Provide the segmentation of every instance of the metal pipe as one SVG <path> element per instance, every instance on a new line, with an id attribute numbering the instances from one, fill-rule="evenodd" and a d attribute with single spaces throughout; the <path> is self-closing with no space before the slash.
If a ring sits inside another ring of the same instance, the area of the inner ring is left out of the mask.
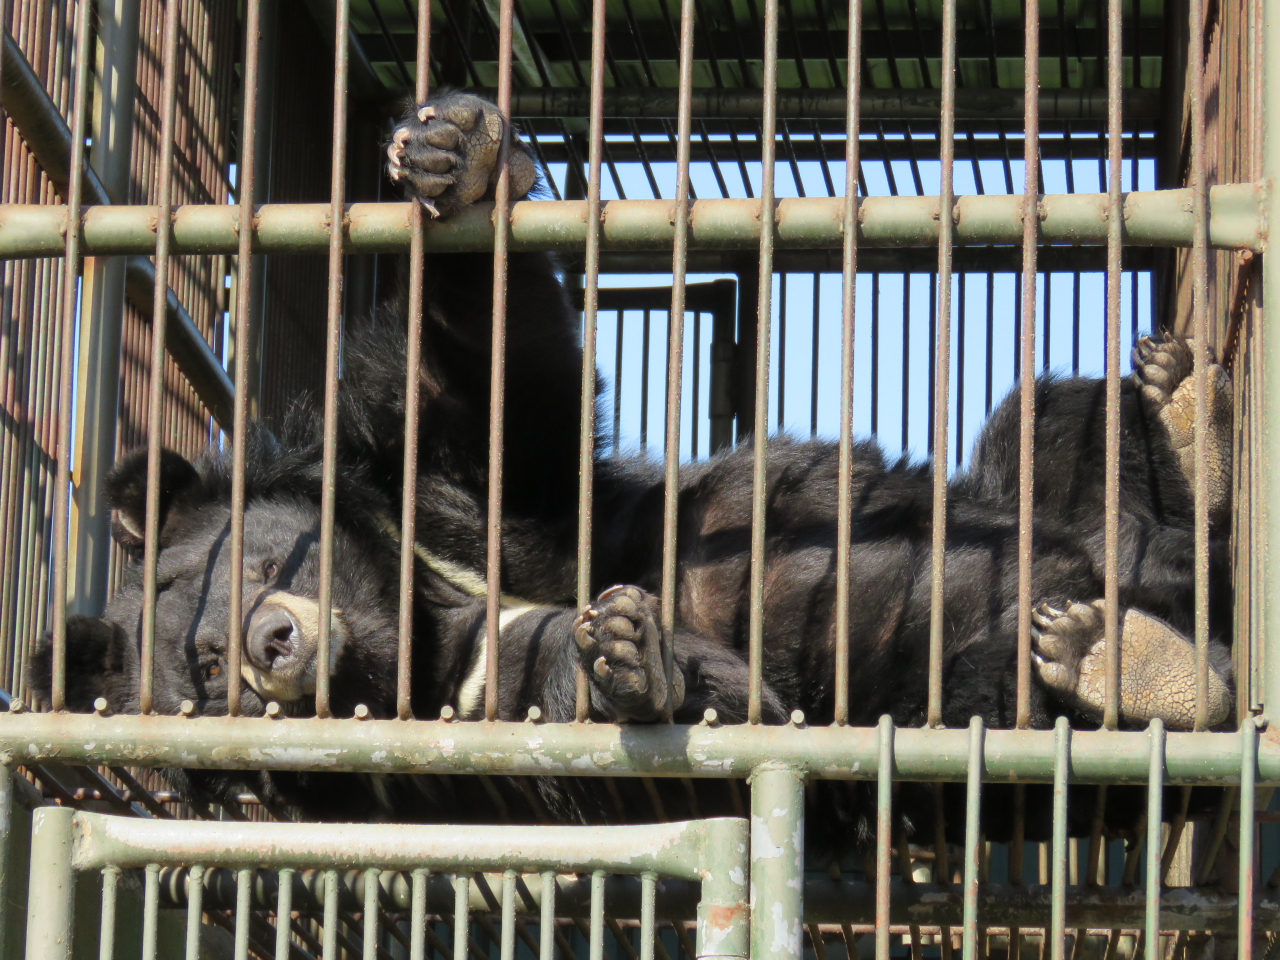
<path id="1" fill-rule="evenodd" d="M 941 110 L 941 91 L 929 89 L 873 89 L 858 93 L 859 112 L 864 118 L 882 120 L 937 120 Z M 512 117 L 584 117 L 589 115 L 589 91 L 582 87 L 531 86 L 512 91 Z M 610 87 L 605 94 L 603 105 L 605 118 L 676 118 L 679 114 L 679 88 L 652 87 L 629 88 Z M 764 90 L 699 87 L 691 91 L 690 107 L 692 118 L 759 119 L 763 114 Z M 848 106 L 846 90 L 834 87 L 778 90 L 776 99 L 778 119 L 846 119 Z M 969 88 L 956 91 L 954 117 L 967 120 L 1024 119 L 1025 93 L 1017 89 Z M 1107 91 L 1103 89 L 1042 89 L 1036 101 L 1040 115 L 1049 120 L 1101 120 L 1107 117 Z M 1133 120 L 1153 120 L 1159 117 L 1160 93 L 1159 89 L 1129 89 L 1124 92 L 1125 114 Z M 496 89 L 476 91 L 491 100 L 496 100 Z M 849 80 L 859 71 L 849 70 Z"/>
<path id="2" fill-rule="evenodd" d="M 936 247 L 939 234 L 938 197 L 861 197 L 857 240 L 860 248 Z M 1123 195 L 1123 242 L 1130 246 L 1191 246 L 1194 231 L 1190 189 L 1133 192 Z M 511 204 L 510 250 L 582 251 L 586 236 L 586 201 L 537 200 Z M 670 250 L 674 242 L 675 200 L 613 200 L 602 202 L 602 251 Z M 265 253 L 319 253 L 328 249 L 330 207 L 326 204 L 266 204 L 256 207 L 254 251 Z M 1246 182 L 1209 188 L 1209 241 L 1212 248 L 1261 251 L 1263 244 L 1262 185 Z M 841 249 L 844 235 L 844 198 L 814 197 L 776 200 L 774 222 L 777 243 L 781 249 Z M 753 250 L 760 243 L 759 200 L 705 199 L 690 203 L 690 249 Z M 65 210 L 45 205 L 0 204 L 0 256 L 10 258 L 57 256 L 65 250 Z M 83 251 L 88 255 L 150 252 L 154 246 L 154 206 L 91 206 L 83 215 Z M 953 239 L 956 245 L 1021 244 L 1023 225 L 1021 196 L 968 195 L 955 198 Z M 1104 244 L 1107 236 L 1106 194 L 1045 195 L 1040 205 L 1040 241 L 1049 244 Z M 409 203 L 355 203 L 346 205 L 343 253 L 392 252 L 407 249 L 410 236 Z M 172 253 L 235 253 L 238 248 L 238 211 L 227 205 L 185 205 L 174 208 Z M 430 252 L 484 251 L 493 246 L 492 203 L 477 203 L 452 218 L 427 224 L 425 249 Z"/>
<path id="3" fill-rule="evenodd" d="M 498 173 L 490 228 L 493 234 L 493 283 L 489 415 L 489 462 L 486 537 L 486 629 L 484 638 L 486 654 L 484 716 L 490 723 L 498 718 L 498 679 L 497 644 L 500 625 L 502 494 L 504 441 L 504 398 L 509 229 L 511 218 L 509 155 L 509 137 L 504 136 L 499 146 Z M 504 117 L 510 117 L 514 19 L 514 0 L 499 0 L 498 87 L 497 106 Z"/>
<path id="4" fill-rule="evenodd" d="M 423 868 L 412 871 L 412 891 L 410 921 L 410 947 L 409 960 L 425 960 L 426 952 L 426 930 L 427 882 L 429 871 Z M 550 954 L 543 954 L 550 960 Z"/>
<path id="5" fill-rule="evenodd" d="M 336 42 L 332 107 L 331 148 L 331 195 L 325 229 L 328 241 L 328 278 L 324 390 L 318 607 L 317 658 L 315 702 L 317 717 L 329 717 L 331 605 L 335 508 L 338 368 L 342 312 L 342 284 L 347 113 L 347 82 L 350 46 Z M 335 0 L 335 37 L 346 37 L 349 25 L 349 0 Z M 332 932 L 325 922 L 325 960 L 335 960 L 331 944 Z"/>
<path id="6" fill-rule="evenodd" d="M 201 865 L 193 865 L 188 872 L 187 881 L 187 922 L 185 960 L 199 960 L 204 897 L 205 872 Z M 243 883 L 244 891 L 243 897 L 247 900 L 250 884 Z M 238 906 L 242 895 L 237 889 Z M 104 924 L 104 940 L 107 932 Z M 244 912 L 247 917 L 247 903 Z M 287 928 L 287 923 L 280 926 Z M 283 916 L 288 916 L 287 911 Z"/>
<path id="7" fill-rule="evenodd" d="M 1053 805 L 1053 825 L 1051 873 L 1052 879 L 1050 916 L 1051 920 L 1050 943 L 1052 960 L 1065 960 L 1065 948 L 1068 844 L 1067 829 L 1068 774 L 1071 761 L 1071 731 L 1066 717 L 1059 717 L 1055 726 L 1055 763 Z"/>
<path id="8" fill-rule="evenodd" d="M 71 960 L 75 884 L 72 862 L 72 821 L 75 811 L 65 807 L 43 807 L 33 811 L 32 822 L 25 957 L 46 960 Z"/>
<path id="9" fill-rule="evenodd" d="M 71 165 L 62 228 L 65 235 L 61 312 L 58 319 L 60 342 L 57 405 L 56 460 L 52 533 L 52 564 L 50 593 L 51 673 L 51 704 L 54 711 L 65 711 L 67 590 L 68 568 L 68 525 L 72 447 L 72 373 L 81 249 L 79 224 L 83 194 L 84 172 L 84 138 L 76 137 L 71 144 Z M 80 0 L 76 12 L 72 121 L 76 129 L 84 129 L 87 92 L 89 39 L 91 28 L 91 0 Z M 5 56 L 5 66 L 13 62 L 12 56 Z"/>
<path id="10" fill-rule="evenodd" d="M 1262 607 L 1261 628 L 1252 632 L 1253 649 L 1264 653 L 1262 702 L 1267 718 L 1280 720 L 1280 619 L 1280 594 L 1277 590 L 1280 571 L 1280 453 L 1268 441 L 1262 445 L 1260 469 L 1261 482 L 1256 503 L 1263 509 L 1262 534 L 1257 538 L 1259 574 L 1256 593 Z M 1270 196 L 1280 196 L 1280 0 L 1264 0 L 1262 5 L 1263 29 L 1261 57 L 1262 83 L 1262 159 L 1263 181 Z M 1280 331 L 1265 322 L 1256 330 L 1261 342 L 1263 381 L 1258 394 L 1260 405 L 1260 436 L 1270 439 L 1280 437 Z M 1265 316 L 1280 317 L 1280 256 L 1262 257 L 1262 299 Z"/>
<path id="11" fill-rule="evenodd" d="M 755 960 L 801 960 L 803 953 L 804 774 L 797 769 L 770 764 L 756 770 L 751 774 L 750 907 L 750 956 Z"/>
<path id="12" fill-rule="evenodd" d="M 1240 827 L 1238 893 L 1241 905 L 1238 922 L 1238 943 L 1241 960 L 1251 960 L 1255 932 L 1256 910 L 1254 899 L 1256 863 L 1256 824 L 1255 820 L 1258 735 L 1257 721 L 1251 716 L 1244 719 L 1241 732 L 1241 776 L 1239 821 Z"/>
<path id="13" fill-rule="evenodd" d="M 1160 719 L 1151 721 L 1148 731 L 1149 742 L 1148 749 L 1149 770 L 1147 791 L 1146 856 L 1145 925 L 1146 955 L 1152 957 L 1161 955 L 1158 946 L 1160 919 L 1162 810 L 1163 790 L 1166 781 L 1166 734 Z"/>
<path id="14" fill-rule="evenodd" d="M 102 870 L 102 891 L 99 936 L 99 960 L 114 960 L 118 883 L 121 873 L 119 867 L 109 866 Z"/>
<path id="15" fill-rule="evenodd" d="M 979 937 L 978 922 L 978 906 L 980 849 L 982 839 L 980 821 L 981 786 L 985 757 L 984 729 L 982 718 L 973 716 L 967 731 L 968 737 L 966 815 L 962 896 L 963 908 L 963 926 L 962 941 L 964 958 L 975 957 Z"/>
<path id="16" fill-rule="evenodd" d="M 13 801 L 13 787 L 14 769 L 6 762 L 0 762 L 0 930 L 7 930 L 10 892 L 13 888 L 13 877 L 10 867 L 10 845 L 12 830 L 14 806 Z"/>
<path id="17" fill-rule="evenodd" d="M 744 777 L 771 758 L 822 779 L 867 779 L 876 776 L 879 750 L 876 728 L 721 725 L 705 726 L 498 723 L 489 725 L 420 720 L 411 725 L 379 720 L 325 722 L 303 719 L 67 715 L 24 712 L 6 714 L 0 726 L 0 754 L 15 764 L 56 762 L 61 764 L 300 770 L 320 765 L 329 770 L 386 773 L 497 773 L 517 775 Z M 1073 735 L 1072 783 L 1146 783 L 1148 774 L 1146 731 L 1076 731 Z M 1167 784 L 1234 785 L 1239 782 L 1239 733 L 1168 733 Z M 900 728 L 895 733 L 895 759 L 901 780 L 965 779 L 967 730 Z M 988 730 L 986 736 L 984 779 L 1053 782 L 1053 730 Z M 1263 739 L 1259 747 L 1259 784 L 1280 785 L 1280 746 Z"/>
<path id="18" fill-rule="evenodd" d="M 875 921 L 876 927 L 875 950 L 876 960 L 888 960 L 890 953 L 890 863 L 893 820 L 892 805 L 893 746 L 894 729 L 891 716 L 881 716 L 879 724 L 879 767 L 877 771 L 877 800 L 875 881 Z"/>
<path id="19" fill-rule="evenodd" d="M 64 196 L 68 196 L 73 146 L 70 128 L 11 36 L 3 32 L 3 55 L 0 59 L 0 103 L 39 166 Z M 221 365 L 175 294 L 170 290 L 166 307 L 166 340 L 171 355 L 206 408 L 225 430 L 232 423 L 231 383 Z M 152 316 L 152 290 L 155 280 L 154 267 L 146 256 L 132 256 L 126 262 L 125 295 L 150 320 Z M 110 193 L 91 165 L 81 162 L 83 199 L 95 205 L 111 204 Z M 55 232 L 61 233 L 65 225 L 65 210 L 55 205 L 32 206 L 44 212 Z M 138 233 L 132 253 L 153 253 L 155 241 L 148 219 L 145 237 Z M 234 220 L 228 221 L 230 243 L 222 253 L 236 250 L 235 227 Z M 65 237 L 59 241 L 58 249 L 42 254 L 51 257 L 63 253 Z M 81 236 L 81 248 L 88 256 L 95 253 Z M 181 254 L 180 244 L 173 244 L 172 251 Z M 13 208 L 0 205 L 0 222 L 4 210 Z M 229 207 L 219 207 L 233 216 Z"/>

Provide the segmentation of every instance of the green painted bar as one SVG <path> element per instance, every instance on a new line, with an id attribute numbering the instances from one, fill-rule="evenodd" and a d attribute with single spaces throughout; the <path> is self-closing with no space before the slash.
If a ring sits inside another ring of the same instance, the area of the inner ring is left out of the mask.
<path id="1" fill-rule="evenodd" d="M 859 245 L 869 247 L 932 246 L 938 242 L 938 197 L 871 197 L 859 201 Z M 586 201 L 536 201 L 516 202 L 511 211 L 511 250 L 580 251 L 586 239 Z M 670 250 L 674 236 L 674 200 L 614 200 L 602 204 L 602 249 L 608 251 Z M 1125 199 L 1125 242 L 1130 245 L 1190 246 L 1193 223 L 1188 189 L 1130 193 Z M 266 253 L 320 253 L 327 249 L 330 210 L 327 204 L 266 204 L 256 210 L 254 251 Z M 838 249 L 843 243 L 843 198 L 781 198 L 775 207 L 776 240 L 781 249 Z M 155 208 L 146 206 L 89 206 L 85 211 L 83 242 L 86 255 L 145 253 L 155 249 Z M 66 209 L 63 205 L 0 205 L 0 258 L 51 257 L 63 252 Z M 691 204 L 690 237 L 692 249 L 753 249 L 759 241 L 759 200 L 709 199 Z M 1215 186 L 1210 191 L 1210 243 L 1218 249 L 1262 249 L 1262 188 L 1256 183 Z M 958 196 L 953 211 L 956 245 L 1015 244 L 1022 238 L 1019 196 Z M 1042 241 L 1055 244 L 1102 244 L 1106 235 L 1106 196 L 1101 194 L 1046 195 L 1040 203 Z M 239 208 L 227 205 L 177 206 L 173 216 L 173 253 L 235 253 L 238 244 Z M 406 250 L 410 233 L 408 203 L 357 203 L 346 206 L 346 251 L 354 253 Z M 429 223 L 425 237 L 428 251 L 490 250 L 493 246 L 492 204 L 478 203 L 446 222 Z"/>
<path id="2" fill-rule="evenodd" d="M 11 713 L 0 718 L 0 763 L 47 762 L 240 769 L 345 770 L 390 773 L 469 773 L 555 775 L 745 777 L 762 764 L 775 761 L 802 769 L 810 776 L 839 779 L 874 779 L 879 762 L 876 728 L 723 725 L 719 726 L 493 723 L 469 723 L 243 718 L 200 718 Z M 1147 732 L 1075 731 L 1072 738 L 1072 783 L 1147 783 Z M 1168 784 L 1239 784 L 1239 733 L 1170 733 L 1167 748 Z M 907 780 L 964 780 L 968 753 L 968 730 L 903 728 L 895 732 L 896 777 Z M 985 733 L 984 780 L 1053 783 L 1054 731 L 991 730 Z M 1259 738 L 1258 784 L 1280 785 L 1280 745 L 1269 732 Z"/>
<path id="3" fill-rule="evenodd" d="M 754 772 L 751 780 L 750 899 L 751 960 L 803 960 L 804 885 L 803 880 L 804 842 L 804 775 L 802 770 L 773 764 Z"/>
<path id="4" fill-rule="evenodd" d="M 74 900 L 74 878 L 72 860 L 74 810 L 60 807 L 43 807 L 33 812 L 32 825 L 25 957 L 29 960 L 71 960 Z"/>

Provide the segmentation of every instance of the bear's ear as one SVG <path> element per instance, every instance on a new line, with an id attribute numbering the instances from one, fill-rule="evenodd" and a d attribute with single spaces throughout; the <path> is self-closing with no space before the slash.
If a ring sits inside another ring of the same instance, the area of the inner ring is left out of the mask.
<path id="1" fill-rule="evenodd" d="M 124 547 L 134 551 L 143 549 L 146 517 L 147 479 L 147 450 L 138 450 L 128 455 L 115 466 L 105 481 L 106 501 L 112 509 L 112 529 L 114 538 Z M 159 474 L 160 494 L 159 506 L 161 531 L 179 508 L 196 506 L 204 499 L 201 478 L 194 466 L 177 453 L 162 449 Z"/>

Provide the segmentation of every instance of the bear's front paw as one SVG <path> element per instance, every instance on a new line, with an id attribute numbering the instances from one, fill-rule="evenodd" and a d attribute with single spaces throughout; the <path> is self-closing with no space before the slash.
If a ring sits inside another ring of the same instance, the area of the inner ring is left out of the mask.
<path id="1" fill-rule="evenodd" d="M 621 717 L 639 720 L 654 720 L 679 707 L 684 698 L 683 676 L 677 668 L 669 691 L 666 680 L 658 599 L 635 586 L 616 586 L 606 590 L 575 619 L 573 633 L 589 676 Z"/>
<path id="2" fill-rule="evenodd" d="M 405 186 L 433 217 L 449 217 L 485 196 L 497 182 L 500 147 L 504 137 L 510 137 L 509 162 L 511 199 L 522 197 L 532 188 L 536 179 L 535 166 L 495 106 L 479 97 L 463 93 L 449 93 L 412 110 L 399 123 L 386 147 L 388 177 Z"/>

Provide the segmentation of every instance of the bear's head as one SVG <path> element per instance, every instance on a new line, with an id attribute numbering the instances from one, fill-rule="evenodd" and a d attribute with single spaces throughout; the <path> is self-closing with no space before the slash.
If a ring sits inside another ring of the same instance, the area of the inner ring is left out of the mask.
<path id="1" fill-rule="evenodd" d="M 314 713 L 319 625 L 320 508 L 318 459 L 312 451 L 287 451 L 260 431 L 249 445 L 245 499 L 241 621 L 242 641 L 240 706 L 242 715 L 262 715 L 268 702 L 277 701 L 290 716 Z M 153 710 L 176 715 L 185 699 L 202 715 L 226 715 L 231 568 L 230 547 L 231 493 L 229 453 L 211 451 L 192 463 L 167 450 L 161 456 L 153 670 Z M 396 563 L 383 538 L 369 533 L 377 508 L 365 503 L 367 516 L 340 515 L 334 529 L 329 652 L 332 709 L 337 716 L 350 716 L 358 703 L 367 704 L 373 716 L 394 716 L 396 641 Z M 70 710 L 87 713 L 101 696 L 113 713 L 138 713 L 143 602 L 143 555 L 147 486 L 147 453 L 140 451 L 124 458 L 106 480 L 115 540 L 132 556 L 123 582 L 101 617 L 69 617 L 66 650 L 66 701 Z M 28 666 L 28 685 L 37 703 L 50 699 L 52 650 L 47 639 L 34 650 Z"/>

